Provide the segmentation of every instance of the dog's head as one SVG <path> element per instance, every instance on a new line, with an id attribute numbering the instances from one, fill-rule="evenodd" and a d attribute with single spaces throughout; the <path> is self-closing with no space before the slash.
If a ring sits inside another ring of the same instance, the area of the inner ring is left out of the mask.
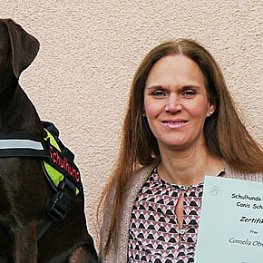
<path id="1" fill-rule="evenodd" d="M 5 62 L 9 62 L 10 60 L 14 76 L 18 79 L 22 71 L 26 69 L 32 62 L 37 54 L 39 49 L 39 44 L 38 40 L 28 33 L 19 25 L 10 19 L 0 19 L 0 32 L 1 36 L 0 45 L 0 69 L 5 66 Z"/>

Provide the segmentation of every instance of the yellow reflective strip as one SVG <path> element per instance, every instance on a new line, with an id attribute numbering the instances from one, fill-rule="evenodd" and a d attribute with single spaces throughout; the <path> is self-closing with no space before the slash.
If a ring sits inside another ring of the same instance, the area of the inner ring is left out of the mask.
<path id="1" fill-rule="evenodd" d="M 64 177 L 65 176 L 53 167 L 47 163 L 45 161 L 44 164 L 46 171 L 48 175 L 51 179 L 55 186 L 58 187 L 58 185 L 62 180 L 63 182 Z"/>
<path id="2" fill-rule="evenodd" d="M 61 152 L 61 151 L 54 137 L 49 131 L 45 129 L 47 133 L 46 139 L 45 137 L 44 140 L 47 140 L 49 137 L 50 141 L 50 144 L 54 147 L 59 151 Z"/>
<path id="3" fill-rule="evenodd" d="M 49 163 L 44 162 L 44 166 L 48 175 L 51 179 L 55 186 L 58 187 L 59 183 L 64 180 L 64 175 L 57 170 L 55 168 L 48 164 Z M 79 190 L 76 186 L 76 190 L 75 194 L 77 195 L 79 194 Z"/>

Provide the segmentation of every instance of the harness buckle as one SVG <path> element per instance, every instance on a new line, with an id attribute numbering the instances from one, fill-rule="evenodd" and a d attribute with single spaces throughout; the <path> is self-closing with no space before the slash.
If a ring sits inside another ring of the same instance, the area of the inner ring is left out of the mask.
<path id="1" fill-rule="evenodd" d="M 69 179 L 65 177 L 63 181 L 60 182 L 58 186 L 58 190 L 54 195 L 50 201 L 47 207 L 46 211 L 49 218 L 54 221 L 60 221 L 64 219 L 69 211 L 72 200 L 75 198 L 76 194 L 76 186 Z"/>

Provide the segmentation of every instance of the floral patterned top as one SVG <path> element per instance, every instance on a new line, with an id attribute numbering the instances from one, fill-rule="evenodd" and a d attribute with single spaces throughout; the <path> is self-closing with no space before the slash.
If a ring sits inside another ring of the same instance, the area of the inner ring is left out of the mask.
<path id="1" fill-rule="evenodd" d="M 133 263 L 141 263 L 145 262 L 160 263 L 189 263 L 194 262 L 195 249 L 197 238 L 197 233 L 198 229 L 201 204 L 201 199 L 203 192 L 203 183 L 193 186 L 181 186 L 166 182 L 160 178 L 155 169 L 143 186 L 134 204 L 132 214 L 129 232 L 128 253 L 128 262 Z M 181 228 L 179 229 L 178 219 L 175 210 L 181 194 L 183 194 L 183 219 Z M 221 172 L 219 176 L 224 175 Z"/>

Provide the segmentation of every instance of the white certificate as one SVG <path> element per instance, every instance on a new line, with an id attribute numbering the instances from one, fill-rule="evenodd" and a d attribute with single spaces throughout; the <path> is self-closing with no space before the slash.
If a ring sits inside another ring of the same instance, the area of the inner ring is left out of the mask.
<path id="1" fill-rule="evenodd" d="M 202 205 L 196 250 L 195 263 L 263 263 L 263 183 L 234 179 L 206 176 L 202 201 Z"/>

